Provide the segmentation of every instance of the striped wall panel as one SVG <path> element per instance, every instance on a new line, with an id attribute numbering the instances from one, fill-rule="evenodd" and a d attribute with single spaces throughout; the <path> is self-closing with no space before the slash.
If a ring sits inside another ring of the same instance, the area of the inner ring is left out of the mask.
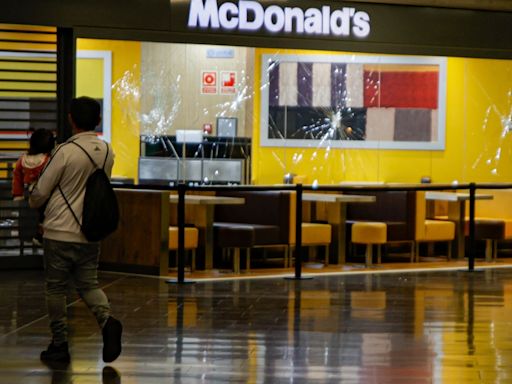
<path id="1" fill-rule="evenodd" d="M 57 37 L 55 28 L 45 27 L 0 24 L 0 157 L 5 160 L 16 159 L 27 147 L 30 128 L 45 128 L 57 131 L 57 66 L 56 61 Z"/>
<path id="2" fill-rule="evenodd" d="M 438 140 L 437 127 L 438 89 L 439 68 L 435 65 L 416 65 L 382 64 L 294 62 L 274 62 L 269 67 L 269 138 L 310 139 L 318 140 L 325 138 L 341 140 L 404 141 L 429 142 Z"/>
<path id="3" fill-rule="evenodd" d="M 55 28 L 30 26 L 0 24 L 0 257 L 38 253 L 31 240 L 37 224 L 35 211 L 29 209 L 26 202 L 13 202 L 11 194 L 11 180 L 13 163 L 28 147 L 30 128 L 45 128 L 56 131 L 57 127 L 57 65 L 56 61 L 57 37 Z"/>

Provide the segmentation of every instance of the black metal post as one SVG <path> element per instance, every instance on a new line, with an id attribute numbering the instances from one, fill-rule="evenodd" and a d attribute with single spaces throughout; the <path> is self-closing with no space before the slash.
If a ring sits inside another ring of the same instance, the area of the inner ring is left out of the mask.
<path id="1" fill-rule="evenodd" d="M 467 337 L 467 355 L 475 355 L 475 338 L 474 334 L 475 308 L 475 293 L 474 284 L 475 274 L 468 275 L 467 296 L 467 329 L 466 333 Z"/>
<path id="2" fill-rule="evenodd" d="M 469 188 L 470 197 L 469 202 L 469 247 L 468 264 L 468 268 L 469 272 L 473 272 L 475 263 L 475 199 L 476 187 L 475 183 L 470 183 Z"/>
<path id="3" fill-rule="evenodd" d="M 75 65 L 76 49 L 74 33 L 72 28 L 57 28 L 57 117 L 57 140 L 60 144 L 72 136 L 71 128 L 68 123 L 68 110 L 71 100 L 75 94 Z"/>
<path id="4" fill-rule="evenodd" d="M 185 200 L 186 186 L 183 182 L 178 185 L 178 205 L 177 209 L 178 231 L 178 261 L 177 265 L 178 269 L 178 283 L 184 283 L 185 279 Z"/>
<path id="5" fill-rule="evenodd" d="M 285 277 L 285 279 L 292 280 L 308 280 L 313 278 L 311 277 L 302 277 L 302 255 L 303 251 L 302 244 L 302 206 L 303 184 L 297 184 L 295 188 L 296 192 L 296 213 L 295 230 L 296 234 L 295 241 L 295 273 L 293 277 Z M 294 225 L 291 222 L 290 225 Z"/>
<path id="6" fill-rule="evenodd" d="M 302 202 L 303 184 L 296 184 L 296 217 L 295 228 L 296 232 L 295 249 L 296 253 L 295 260 L 295 279 L 301 279 L 302 267 Z"/>

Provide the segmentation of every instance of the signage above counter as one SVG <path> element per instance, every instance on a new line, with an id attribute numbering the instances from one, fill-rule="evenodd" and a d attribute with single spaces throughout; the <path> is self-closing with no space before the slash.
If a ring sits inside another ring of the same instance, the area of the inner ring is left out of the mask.
<path id="1" fill-rule="evenodd" d="M 347 1 L 320 0 L 168 0 L 170 4 L 170 29 L 183 41 L 220 45 L 224 44 L 273 48 L 312 49 L 363 52 L 447 56 L 454 55 L 488 57 L 511 57 L 509 36 L 512 30 L 512 15 L 504 12 L 489 12 L 389 4 L 359 3 Z"/>
<path id="2" fill-rule="evenodd" d="M 297 35 L 321 35 L 328 36 L 366 38 L 370 33 L 370 17 L 368 13 L 351 7 L 332 6 L 327 5 L 305 8 L 296 6 L 292 7 L 284 7 L 274 4 L 264 6 L 259 1 L 241 0 L 237 3 L 233 2 L 220 2 L 216 0 L 192 0 L 189 7 L 187 27 L 191 29 L 205 29 L 213 31 L 221 30 L 226 31 L 236 30 L 251 33 L 265 32 L 272 33 L 283 33 Z"/>
<path id="3" fill-rule="evenodd" d="M 74 0 L 58 1 L 24 0 L 21 8 L 18 2 L 2 2 L 1 22 L 15 24 L 48 25 L 72 29 L 77 38 L 90 38 L 188 43 L 275 48 L 310 49 L 390 54 L 478 57 L 512 58 L 512 12 L 448 8 L 444 7 L 324 0 L 111 0 Z M 215 53 L 216 58 L 230 56 L 228 52 Z"/>

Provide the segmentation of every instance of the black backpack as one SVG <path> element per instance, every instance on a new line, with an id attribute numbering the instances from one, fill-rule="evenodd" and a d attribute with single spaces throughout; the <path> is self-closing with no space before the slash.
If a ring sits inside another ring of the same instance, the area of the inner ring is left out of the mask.
<path id="1" fill-rule="evenodd" d="M 73 140 L 71 143 L 79 147 L 87 156 L 93 164 L 95 169 L 88 178 L 86 182 L 82 218 L 82 224 L 78 219 L 71 206 L 61 190 L 60 186 L 58 187 L 63 197 L 77 222 L 80 226 L 82 232 L 88 241 L 94 242 L 102 240 L 117 229 L 119 221 L 119 209 L 116 196 L 109 179 L 104 170 L 105 165 L 109 154 L 109 148 L 107 143 L 107 152 L 104 162 L 103 167 L 99 168 L 87 151 Z"/>

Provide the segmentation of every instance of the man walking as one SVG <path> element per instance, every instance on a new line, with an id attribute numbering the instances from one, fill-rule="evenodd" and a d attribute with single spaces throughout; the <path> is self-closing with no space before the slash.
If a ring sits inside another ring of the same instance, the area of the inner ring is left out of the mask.
<path id="1" fill-rule="evenodd" d="M 113 165 L 113 152 L 109 144 L 97 138 L 95 128 L 101 121 L 99 102 L 86 96 L 71 100 L 69 119 L 74 134 L 70 139 L 56 148 L 30 195 L 29 202 L 32 207 L 41 207 L 47 204 L 45 210 L 43 243 L 44 253 L 47 307 L 52 335 L 52 341 L 46 350 L 41 353 L 41 360 L 47 362 L 69 362 L 67 313 L 66 304 L 66 294 L 69 283 L 72 281 L 81 297 L 95 316 L 103 334 L 103 361 L 108 362 L 115 360 L 121 353 L 122 324 L 110 315 L 110 305 L 107 297 L 98 284 L 97 271 L 100 248 L 100 242 L 88 242 L 81 230 L 81 223 L 86 182 L 89 176 L 95 169 L 87 154 L 91 157 L 98 168 L 104 167 L 105 173 L 110 177 Z"/>

